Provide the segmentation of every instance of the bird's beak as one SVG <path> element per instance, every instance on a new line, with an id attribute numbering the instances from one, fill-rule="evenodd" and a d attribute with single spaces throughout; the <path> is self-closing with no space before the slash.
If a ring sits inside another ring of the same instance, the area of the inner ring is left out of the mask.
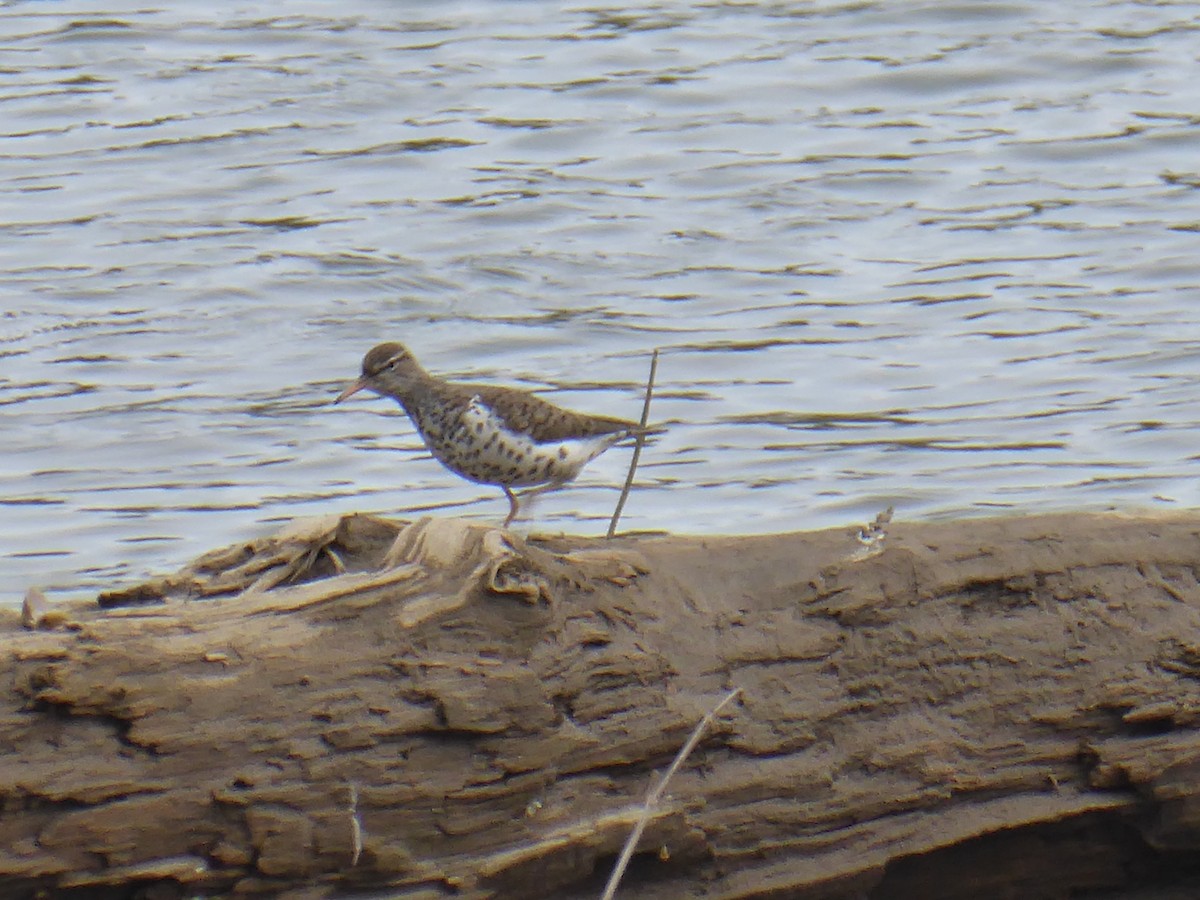
<path id="1" fill-rule="evenodd" d="M 340 403 L 356 393 L 366 388 L 367 384 L 365 378 L 360 378 L 342 391 L 334 401 L 334 405 Z"/>

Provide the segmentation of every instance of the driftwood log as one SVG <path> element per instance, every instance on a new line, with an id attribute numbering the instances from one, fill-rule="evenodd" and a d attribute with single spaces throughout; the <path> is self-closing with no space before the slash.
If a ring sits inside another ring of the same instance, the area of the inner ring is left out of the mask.
<path id="1" fill-rule="evenodd" d="M 882 552 L 865 556 L 847 531 L 747 537 L 528 540 L 453 519 L 398 523 L 362 516 L 296 526 L 272 538 L 208 554 L 181 573 L 83 605 L 27 610 L 4 620 L 7 702 L 0 712 L 0 895 L 5 897 L 348 896 L 364 893 L 395 898 L 596 898 L 639 813 L 643 795 L 694 726 L 732 687 L 740 689 L 654 809 L 619 898 L 712 898 L 1198 897 L 1200 886 L 1200 519 L 1064 515 L 892 526 Z"/>

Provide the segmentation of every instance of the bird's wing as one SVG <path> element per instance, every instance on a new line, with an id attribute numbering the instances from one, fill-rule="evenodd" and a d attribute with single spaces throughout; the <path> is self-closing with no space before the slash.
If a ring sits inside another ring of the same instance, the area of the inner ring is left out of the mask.
<path id="1" fill-rule="evenodd" d="M 502 386 L 471 385 L 472 392 L 482 403 L 486 404 L 508 429 L 528 434 L 536 443 L 543 443 L 635 431 L 639 428 L 635 423 L 617 418 L 587 415 L 561 408 L 535 395 Z"/>

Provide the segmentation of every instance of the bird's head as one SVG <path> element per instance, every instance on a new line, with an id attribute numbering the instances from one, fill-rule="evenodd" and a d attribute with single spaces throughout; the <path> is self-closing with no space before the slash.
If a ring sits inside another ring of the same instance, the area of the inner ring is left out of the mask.
<path id="1" fill-rule="evenodd" d="M 339 403 L 360 391 L 366 389 L 378 394 L 400 398 L 408 394 L 412 387 L 428 375 L 406 348 L 398 343 L 390 342 L 378 345 L 369 351 L 363 359 L 361 376 L 338 396 L 334 402 Z"/>

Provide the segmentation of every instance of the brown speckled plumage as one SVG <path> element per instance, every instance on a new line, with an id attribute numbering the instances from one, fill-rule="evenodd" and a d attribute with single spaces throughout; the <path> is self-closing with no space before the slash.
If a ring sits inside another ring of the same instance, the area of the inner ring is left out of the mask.
<path id="1" fill-rule="evenodd" d="M 373 348 L 363 359 L 361 377 L 338 397 L 336 403 L 363 389 L 396 399 L 407 413 L 432 455 L 450 470 L 469 480 L 500 486 L 511 503 L 505 527 L 514 519 L 518 506 L 512 487 L 559 486 L 575 478 L 586 464 L 618 441 L 638 432 L 637 424 L 622 419 L 587 415 L 563 409 L 524 390 L 498 386 L 451 382 L 428 374 L 401 343 L 384 343 Z"/>

